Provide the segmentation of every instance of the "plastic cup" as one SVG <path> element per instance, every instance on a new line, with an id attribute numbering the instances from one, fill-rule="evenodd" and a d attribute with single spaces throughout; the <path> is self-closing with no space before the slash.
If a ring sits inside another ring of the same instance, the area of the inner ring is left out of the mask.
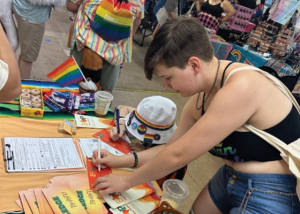
<path id="1" fill-rule="evenodd" d="M 189 196 L 189 190 L 187 184 L 182 181 L 183 180 L 175 179 L 167 179 L 163 184 L 163 193 L 162 197 L 161 202 L 165 201 L 169 203 L 173 208 L 177 210 L 181 205 L 185 199 Z"/>
<path id="2" fill-rule="evenodd" d="M 95 100 L 95 115 L 100 117 L 104 117 L 107 113 L 112 100 L 113 100 L 113 95 L 108 92 L 104 91 L 97 91 L 94 96 Z"/>

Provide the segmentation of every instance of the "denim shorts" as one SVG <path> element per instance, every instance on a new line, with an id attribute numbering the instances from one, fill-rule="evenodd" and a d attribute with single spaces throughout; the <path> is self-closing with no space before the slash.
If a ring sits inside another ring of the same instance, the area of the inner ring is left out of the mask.
<path id="1" fill-rule="evenodd" d="M 228 166 L 223 165 L 216 173 L 210 181 L 208 187 L 210 196 L 215 204 L 222 213 L 227 214 L 300 214 L 300 203 L 296 193 L 296 179 L 294 175 L 272 174 L 251 174 L 239 172 Z"/>

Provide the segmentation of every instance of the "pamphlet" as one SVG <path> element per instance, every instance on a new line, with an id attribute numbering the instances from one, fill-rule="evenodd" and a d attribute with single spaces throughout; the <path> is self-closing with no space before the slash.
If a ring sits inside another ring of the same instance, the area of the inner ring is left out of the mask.
<path id="1" fill-rule="evenodd" d="M 109 128 L 109 126 L 105 124 L 100 121 L 101 119 L 97 117 L 88 116 L 84 115 L 75 114 L 75 120 L 77 127 L 93 128 L 97 128 L 104 129 Z"/>
<path id="2" fill-rule="evenodd" d="M 98 194 L 92 191 L 89 187 L 89 183 L 86 178 L 86 180 L 84 181 L 70 180 L 69 184 L 71 188 L 74 192 L 76 192 L 78 198 L 82 205 L 89 214 L 107 214 L 108 212 L 104 205 L 103 206 L 103 201 L 97 197 L 99 195 Z"/>
<path id="3" fill-rule="evenodd" d="M 160 189 L 156 181 L 151 182 L 146 183 L 130 188 L 130 189 L 123 192 L 110 193 L 110 194 L 104 196 L 103 199 L 109 204 L 111 208 L 116 208 L 124 205 L 148 195 L 149 195 L 155 192 Z"/>
<path id="4" fill-rule="evenodd" d="M 114 214 L 148 214 L 150 213 L 154 210 L 158 208 L 161 200 L 160 195 L 161 197 L 161 190 L 160 193 L 156 192 L 144 197 L 137 200 L 131 202 L 125 205 L 115 208 L 111 208 L 110 211 Z"/>
<path id="5" fill-rule="evenodd" d="M 47 200 L 54 212 L 56 214 L 72 213 L 73 214 L 82 214 L 87 213 L 84 208 L 79 201 L 78 198 L 74 192 L 67 186 L 62 186 L 58 187 L 49 189 L 41 189 L 44 194 Z"/>

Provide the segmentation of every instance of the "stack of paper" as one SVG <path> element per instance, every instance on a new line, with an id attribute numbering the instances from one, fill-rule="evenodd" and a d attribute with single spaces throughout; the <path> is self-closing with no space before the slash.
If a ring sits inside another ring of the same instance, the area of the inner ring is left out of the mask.
<path id="1" fill-rule="evenodd" d="M 118 193 L 114 193 L 104 196 L 103 198 L 111 207 L 110 211 L 115 214 L 122 214 L 126 213 L 131 214 L 147 214 L 158 208 L 160 203 L 160 199 L 162 192 L 157 183 L 155 182 L 149 182 L 132 188 L 126 191 Z"/>
<path id="2" fill-rule="evenodd" d="M 44 188 L 32 189 L 25 191 L 19 191 L 20 201 L 18 200 L 15 202 L 23 209 L 26 214 L 62 214 L 64 213 L 81 214 L 87 213 L 92 214 L 107 214 L 108 212 L 104 206 L 102 200 L 97 198 L 98 194 L 90 190 L 88 182 L 86 175 L 72 175 L 68 176 L 61 176 L 53 177 L 50 181 L 51 183 L 47 184 Z"/>

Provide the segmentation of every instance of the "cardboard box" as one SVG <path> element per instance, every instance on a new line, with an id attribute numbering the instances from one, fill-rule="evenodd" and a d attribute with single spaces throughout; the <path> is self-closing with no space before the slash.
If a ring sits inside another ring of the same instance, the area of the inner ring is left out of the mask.
<path id="1" fill-rule="evenodd" d="M 22 86 L 22 89 L 30 89 L 28 90 L 36 89 L 40 90 L 41 102 L 41 107 L 39 108 L 33 108 L 35 107 L 28 108 L 24 108 L 21 103 L 21 101 L 22 99 L 20 95 L 20 108 L 21 116 L 28 117 L 43 118 L 44 114 L 44 107 L 43 96 L 42 91 L 40 87 L 28 86 Z"/>

